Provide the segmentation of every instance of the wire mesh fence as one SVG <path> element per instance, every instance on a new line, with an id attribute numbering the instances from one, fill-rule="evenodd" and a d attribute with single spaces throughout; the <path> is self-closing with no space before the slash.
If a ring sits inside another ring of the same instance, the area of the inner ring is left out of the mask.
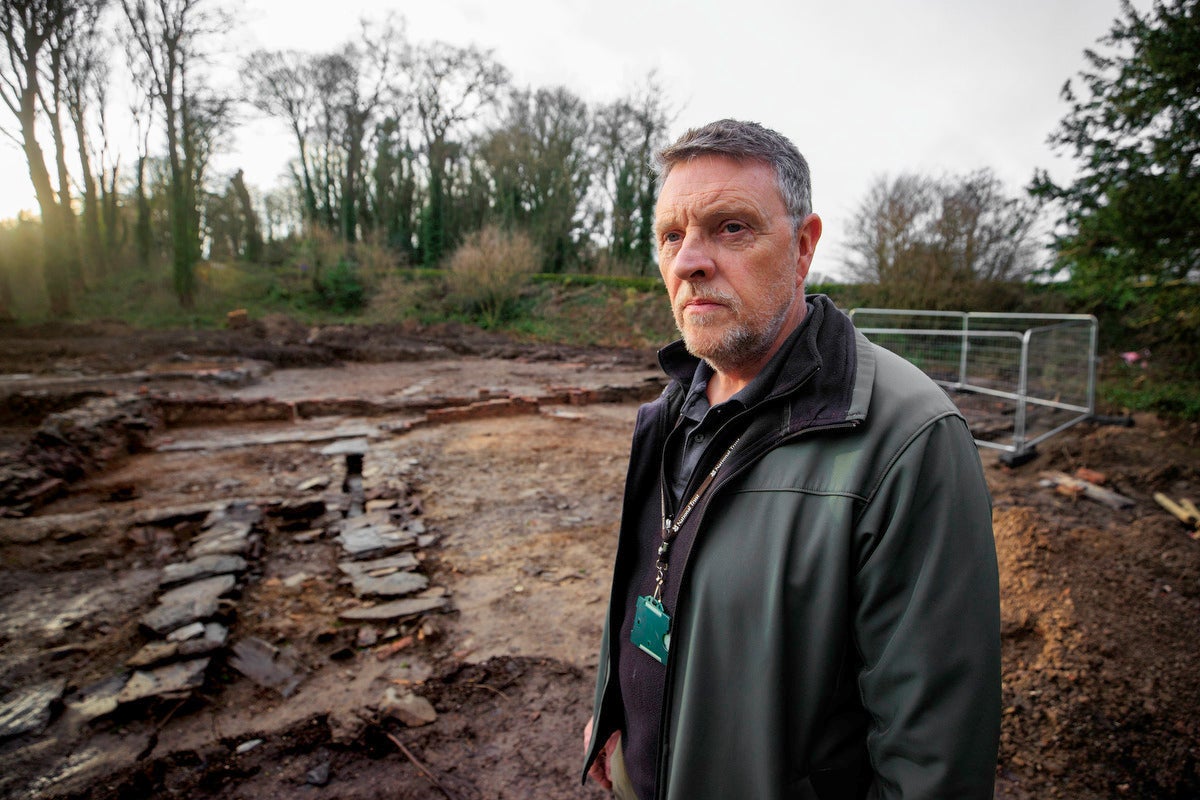
<path id="1" fill-rule="evenodd" d="M 1031 457 L 1038 443 L 1094 415 L 1097 320 L 1089 315 L 1020 314 L 861 308 L 849 312 L 857 328 L 876 343 L 909 360 L 949 392 L 965 415 L 978 445 L 1004 450 L 1003 459 L 1015 463 Z"/>

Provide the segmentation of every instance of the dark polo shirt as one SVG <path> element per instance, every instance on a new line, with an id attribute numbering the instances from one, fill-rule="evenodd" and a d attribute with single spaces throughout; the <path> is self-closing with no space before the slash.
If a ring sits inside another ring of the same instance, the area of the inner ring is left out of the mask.
<path id="1" fill-rule="evenodd" d="M 737 394 L 716 406 L 710 406 L 705 392 L 714 372 L 703 360 L 696 368 L 675 425 L 666 442 L 663 453 L 665 502 L 668 515 L 672 517 L 690 500 L 708 470 L 719 460 L 734 437 L 716 434 L 730 420 L 767 397 L 811 318 L 813 307 L 809 301 L 804 319 L 759 374 Z M 629 642 L 638 597 L 654 593 L 656 553 L 661 539 L 660 526 L 643 524 L 640 543 L 639 574 L 631 581 L 625 603 L 627 610 L 619 636 L 612 646 L 617 649 L 618 674 L 624 707 L 623 753 L 628 774 L 639 798 L 653 798 L 656 781 L 655 768 L 667 668 Z M 666 613 L 674 615 L 683 567 L 695 539 L 697 527 L 687 524 L 671 544 L 662 600 Z M 655 508 L 644 511 L 644 520 L 660 519 L 658 491 L 651 494 Z M 716 438 L 719 446 L 710 447 Z"/>

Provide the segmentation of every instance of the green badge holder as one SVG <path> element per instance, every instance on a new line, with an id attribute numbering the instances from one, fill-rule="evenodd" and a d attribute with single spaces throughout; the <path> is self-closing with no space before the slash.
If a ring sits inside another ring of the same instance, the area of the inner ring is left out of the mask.
<path id="1" fill-rule="evenodd" d="M 664 666 L 667 660 L 670 641 L 670 618 L 659 601 L 650 596 L 643 595 L 638 598 L 635 617 L 630 637 L 632 643 Z"/>

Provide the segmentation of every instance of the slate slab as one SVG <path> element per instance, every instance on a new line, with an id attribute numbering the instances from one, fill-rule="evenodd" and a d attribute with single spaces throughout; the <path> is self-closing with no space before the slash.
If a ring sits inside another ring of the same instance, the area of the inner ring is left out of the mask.
<path id="1" fill-rule="evenodd" d="M 350 559 L 367 559 L 384 557 L 414 547 L 416 543 L 416 535 L 404 532 L 393 526 L 368 525 L 366 526 L 342 531 L 337 538 L 345 553 Z"/>
<path id="2" fill-rule="evenodd" d="M 373 577 L 369 575 L 358 575 L 352 577 L 352 587 L 355 594 L 360 597 L 400 597 L 421 591 L 428 587 L 429 582 L 427 577 L 421 574 L 412 572 L 396 572 L 382 577 Z"/>
<path id="3" fill-rule="evenodd" d="M 377 559 L 357 561 L 347 561 L 339 562 L 338 567 L 345 575 L 352 577 L 362 575 L 367 575 L 373 577 L 381 577 L 396 571 L 408 571 L 416 568 L 420 563 L 413 553 L 405 552 L 393 556 Z"/>
<path id="4" fill-rule="evenodd" d="M 178 629 L 194 622 L 208 619 L 216 614 L 219 608 L 219 598 L 233 589 L 237 581 L 233 575 L 220 575 L 182 585 L 163 594 L 159 599 L 159 605 L 143 616 L 140 621 L 142 625 L 160 636 L 165 636 Z"/>
<path id="5" fill-rule="evenodd" d="M 57 679 L 14 691 L 5 696 L 0 702 L 0 740 L 28 733 L 39 733 L 44 730 L 51 720 L 54 704 L 60 700 L 65 688 L 65 681 Z"/>
<path id="6" fill-rule="evenodd" d="M 124 704 L 151 698 L 178 699 L 186 696 L 203 685 L 205 672 L 211 660 L 210 658 L 201 658 L 189 661 L 177 662 L 151 670 L 141 670 L 134 672 L 118 696 L 118 704 Z"/>
<path id="7" fill-rule="evenodd" d="M 250 549 L 252 526 L 248 521 L 226 520 L 203 532 L 194 539 L 188 551 L 189 558 L 194 560 L 200 557 L 212 555 L 243 555 Z"/>
<path id="8" fill-rule="evenodd" d="M 212 622 L 205 624 L 197 623 L 193 625 L 200 627 L 201 635 L 177 638 L 150 642 L 145 645 L 126 662 L 127 666 L 138 669 L 159 665 L 169 661 L 210 654 L 224 646 L 228 636 L 228 629 L 219 623 Z M 193 629 L 192 624 L 180 630 Z"/>
<path id="9" fill-rule="evenodd" d="M 303 670 L 295 660 L 269 643 L 254 637 L 237 642 L 233 647 L 233 654 L 229 661 L 229 665 L 262 687 L 275 689 L 284 698 L 290 697 L 303 678 Z"/>
<path id="10" fill-rule="evenodd" d="M 64 699 L 64 704 L 69 714 L 84 722 L 89 722 L 111 713 L 117 709 L 119 696 L 129 678 L 129 674 L 119 674 L 80 690 Z"/>
<path id="11" fill-rule="evenodd" d="M 248 568 L 245 559 L 238 555 L 213 554 L 201 556 L 190 561 L 170 564 L 163 568 L 160 585 L 167 587 L 216 575 L 242 573 Z"/>
<path id="12" fill-rule="evenodd" d="M 390 622 L 430 612 L 444 610 L 449 604 L 449 599 L 442 597 L 434 598 L 411 598 L 381 603 L 373 606 L 349 609 L 338 614 L 341 620 L 354 622 Z"/>

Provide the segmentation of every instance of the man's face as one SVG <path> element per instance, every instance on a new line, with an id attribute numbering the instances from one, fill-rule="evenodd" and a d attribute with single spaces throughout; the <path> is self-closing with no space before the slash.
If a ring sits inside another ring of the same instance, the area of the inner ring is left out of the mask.
<path id="1" fill-rule="evenodd" d="M 759 162 L 741 162 L 721 156 L 704 156 L 674 165 L 664 184 L 657 203 L 655 229 L 661 271 L 672 303 L 675 319 L 689 352 L 709 362 L 717 372 L 753 375 L 765 364 L 804 316 L 803 284 L 820 231 L 820 219 L 811 214 L 795 232 L 770 165 Z"/>

